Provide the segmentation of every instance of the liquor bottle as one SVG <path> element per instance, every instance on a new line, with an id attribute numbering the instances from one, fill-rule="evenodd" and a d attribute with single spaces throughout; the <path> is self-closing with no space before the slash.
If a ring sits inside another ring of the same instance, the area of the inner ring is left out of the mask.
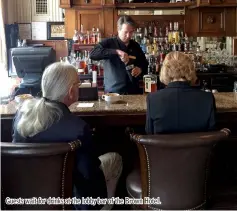
<path id="1" fill-rule="evenodd" d="M 144 37 L 148 38 L 148 30 L 146 26 L 144 29 Z"/>
<path id="2" fill-rule="evenodd" d="M 170 22 L 169 27 L 168 38 L 168 42 L 171 44 L 173 40 L 173 26 L 172 22 Z"/>
<path id="3" fill-rule="evenodd" d="M 84 74 L 87 74 L 86 67 L 86 59 L 85 55 L 86 57 L 85 53 L 87 52 L 83 51 L 85 52 L 82 52 L 80 60 L 80 67 L 84 70 Z"/>
<path id="4" fill-rule="evenodd" d="M 144 54 L 148 53 L 147 52 L 147 47 L 146 49 L 147 43 L 147 39 L 145 36 L 142 40 L 141 45 L 140 46 Z"/>
<path id="5" fill-rule="evenodd" d="M 101 34 L 99 28 L 97 28 L 96 33 L 96 43 L 97 43 L 101 42 Z"/>
<path id="6" fill-rule="evenodd" d="M 81 44 L 85 44 L 84 41 L 85 43 L 84 33 L 83 24 L 81 24 L 79 36 L 79 43 Z"/>
<path id="7" fill-rule="evenodd" d="M 190 45 L 189 40 L 187 34 L 185 34 L 184 41 L 184 49 L 185 53 L 188 53 L 190 49 L 189 50 Z"/>
<path id="8" fill-rule="evenodd" d="M 66 56 L 64 61 L 65 61 L 66 64 L 70 64 L 70 62 L 68 56 Z"/>
<path id="9" fill-rule="evenodd" d="M 91 59 L 88 59 L 87 65 L 88 73 L 88 74 L 92 74 L 93 70 L 93 64 Z M 95 70 L 95 72 L 96 72 L 96 71 Z"/>
<path id="10" fill-rule="evenodd" d="M 150 40 L 148 39 L 147 38 L 146 49 L 146 53 L 150 55 L 151 53 L 152 55 L 153 47 L 150 43 Z"/>
<path id="11" fill-rule="evenodd" d="M 148 27 L 148 35 L 149 37 L 153 37 L 153 29 L 152 22 Z"/>
<path id="12" fill-rule="evenodd" d="M 91 38 L 91 44 L 96 44 L 97 36 L 96 30 L 94 26 L 92 29 Z"/>
<path id="13" fill-rule="evenodd" d="M 77 53 L 76 60 L 76 68 L 79 74 L 83 74 L 84 72 L 84 71 L 81 65 L 81 55 L 78 51 Z"/>
<path id="14" fill-rule="evenodd" d="M 74 30 L 74 34 L 73 39 L 74 43 L 78 43 L 79 41 L 79 34 L 77 30 Z"/>
<path id="15" fill-rule="evenodd" d="M 140 32 L 139 34 L 139 28 L 137 28 L 136 32 L 134 34 L 134 39 L 137 43 L 141 44 L 141 37 L 139 36 Z"/>
<path id="16" fill-rule="evenodd" d="M 87 30 L 86 36 L 86 40 L 85 44 L 91 44 L 91 35 L 89 31 Z"/>
<path id="17" fill-rule="evenodd" d="M 179 24 L 180 23 L 176 22 L 174 24 L 174 36 L 175 44 L 176 44 L 180 43 L 180 35 L 179 28 Z"/>
<path id="18" fill-rule="evenodd" d="M 154 26 L 154 37 L 157 38 L 158 38 L 158 31 L 157 26 Z"/>
<path id="19" fill-rule="evenodd" d="M 156 75 L 152 73 L 153 66 L 152 62 L 152 58 L 149 58 L 148 73 L 148 74 L 143 76 L 144 93 L 156 92 L 157 90 L 157 77 Z"/>
<path id="20" fill-rule="evenodd" d="M 158 53 L 158 49 L 157 38 L 153 38 L 152 50 L 153 50 L 152 54 L 155 55 L 159 54 Z"/>

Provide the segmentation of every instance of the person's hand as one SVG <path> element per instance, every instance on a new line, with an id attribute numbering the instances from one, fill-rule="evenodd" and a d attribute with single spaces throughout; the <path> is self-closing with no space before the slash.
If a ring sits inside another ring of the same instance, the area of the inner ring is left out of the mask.
<path id="1" fill-rule="evenodd" d="M 116 51 L 122 62 L 124 62 L 126 65 L 129 61 L 129 57 L 127 53 L 123 51 L 119 50 L 116 50 Z"/>
<path id="2" fill-rule="evenodd" d="M 142 72 L 141 68 L 137 67 L 136 67 L 132 69 L 131 74 L 131 75 L 135 77 L 139 76 Z"/>

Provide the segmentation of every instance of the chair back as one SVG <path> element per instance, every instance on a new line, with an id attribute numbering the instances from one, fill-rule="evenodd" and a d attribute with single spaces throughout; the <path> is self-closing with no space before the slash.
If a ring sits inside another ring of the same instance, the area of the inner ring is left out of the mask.
<path id="1" fill-rule="evenodd" d="M 142 188 L 142 197 L 156 198 L 156 201 L 148 201 L 146 205 L 143 205 L 143 208 L 148 209 L 202 209 L 206 204 L 207 183 L 209 163 L 211 156 L 211 150 L 217 142 L 228 138 L 230 132 L 227 128 L 216 132 L 195 133 L 177 134 L 153 135 L 144 135 L 140 136 L 135 134 L 131 134 L 131 139 L 136 141 L 139 150 Z"/>
<path id="2" fill-rule="evenodd" d="M 72 175 L 74 166 L 75 150 L 80 146 L 81 142 L 79 140 L 67 143 L 11 143 L 1 142 L 1 164 L 2 166 L 1 171 L 2 201 L 1 205 L 2 209 L 29 209 L 33 210 L 38 209 L 42 210 L 59 209 L 70 209 L 71 205 L 64 202 L 60 199 L 72 198 Z"/>

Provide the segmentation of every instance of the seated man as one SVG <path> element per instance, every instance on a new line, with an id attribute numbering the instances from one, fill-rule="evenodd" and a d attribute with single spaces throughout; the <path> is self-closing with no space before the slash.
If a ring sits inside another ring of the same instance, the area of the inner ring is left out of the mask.
<path id="1" fill-rule="evenodd" d="M 160 81 L 168 86 L 165 89 L 152 93 L 147 96 L 147 109 L 146 130 L 147 134 L 168 133 L 173 133 L 194 132 L 212 130 L 215 128 L 215 113 L 216 109 L 215 104 L 215 100 L 213 94 L 209 92 L 205 92 L 191 87 L 191 83 L 195 82 L 196 78 L 196 73 L 193 61 L 186 55 L 180 52 L 170 52 L 165 59 L 160 74 Z"/>
<path id="2" fill-rule="evenodd" d="M 79 117 L 72 114 L 68 108 L 71 104 L 77 101 L 78 97 L 78 89 L 79 79 L 76 70 L 72 65 L 61 63 L 55 63 L 46 68 L 43 75 L 41 85 L 43 98 L 36 98 L 25 101 L 16 114 L 13 125 L 13 142 L 41 143 L 54 142 L 69 142 L 77 139 L 81 140 L 82 146 L 78 149 L 74 174 L 73 176 L 74 184 L 74 196 L 79 197 L 91 197 L 95 198 L 99 197 L 104 198 L 114 196 L 116 186 L 122 170 L 122 160 L 119 154 L 115 153 L 107 153 L 99 157 L 96 157 L 93 151 L 93 146 L 91 138 L 91 133 L 88 125 Z M 98 209 L 98 206 L 93 207 L 86 205 L 81 205 L 75 208 L 78 209 Z"/>

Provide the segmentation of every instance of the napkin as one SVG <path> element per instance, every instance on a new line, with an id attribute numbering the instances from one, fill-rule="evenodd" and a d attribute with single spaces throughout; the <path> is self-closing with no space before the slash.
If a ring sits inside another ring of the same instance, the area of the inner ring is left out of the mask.
<path id="1" fill-rule="evenodd" d="M 93 107 L 94 105 L 94 103 L 80 103 L 76 106 L 79 107 L 84 108 Z"/>

